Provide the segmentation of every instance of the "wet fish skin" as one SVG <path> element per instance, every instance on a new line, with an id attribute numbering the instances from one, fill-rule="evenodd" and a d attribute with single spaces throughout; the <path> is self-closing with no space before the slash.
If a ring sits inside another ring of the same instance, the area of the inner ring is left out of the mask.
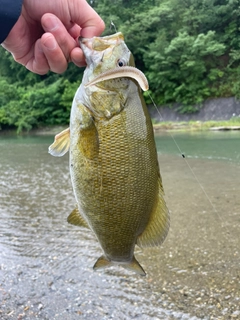
<path id="1" fill-rule="evenodd" d="M 130 77 L 123 77 L 98 82 L 88 87 L 88 83 L 106 71 L 116 69 L 120 64 L 134 66 L 133 57 L 126 45 L 121 33 L 106 37 L 96 37 L 89 39 L 81 39 L 80 44 L 86 58 L 87 65 L 82 82 L 74 98 L 71 111 L 70 128 L 70 138 L 67 130 L 57 136 L 63 143 L 56 140 L 49 150 L 54 155 L 62 155 L 61 151 L 70 139 L 70 170 L 73 188 L 77 202 L 77 207 L 68 218 L 68 222 L 77 225 L 88 227 L 94 232 L 102 248 L 104 254 L 97 261 L 94 266 L 95 269 L 102 268 L 112 264 L 119 264 L 144 276 L 145 272 L 133 255 L 136 243 L 142 247 L 160 245 L 166 237 L 169 227 L 169 214 L 163 196 L 163 190 L 153 132 L 152 124 L 139 86 L 136 80 Z"/>

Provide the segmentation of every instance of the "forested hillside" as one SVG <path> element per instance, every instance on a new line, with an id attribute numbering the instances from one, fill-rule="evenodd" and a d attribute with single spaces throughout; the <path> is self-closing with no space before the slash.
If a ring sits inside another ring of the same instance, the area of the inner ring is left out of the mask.
<path id="1" fill-rule="evenodd" d="M 110 34 L 115 32 L 114 24 L 117 30 L 123 32 L 127 44 L 133 53 L 138 67 L 145 73 L 149 80 L 151 93 L 158 104 L 170 104 L 177 102 L 182 103 L 181 112 L 194 112 L 193 104 L 200 103 L 208 98 L 233 96 L 240 97 L 240 9 L 239 0 L 91 0 L 89 2 L 101 16 L 107 25 L 104 35 Z M 68 122 L 72 98 L 81 80 L 83 70 L 71 64 L 65 74 L 59 75 L 51 73 L 45 76 L 39 76 L 31 73 L 13 61 L 10 55 L 1 48 L 0 53 L 0 125 L 2 129 L 12 127 L 16 127 L 19 131 L 45 125 L 64 124 Z"/>

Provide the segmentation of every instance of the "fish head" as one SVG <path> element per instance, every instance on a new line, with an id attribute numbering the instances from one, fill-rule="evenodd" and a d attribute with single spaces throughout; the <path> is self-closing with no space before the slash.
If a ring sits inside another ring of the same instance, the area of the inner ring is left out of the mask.
<path id="1" fill-rule="evenodd" d="M 123 35 L 120 32 L 109 36 L 88 38 L 80 38 L 80 46 L 84 53 L 87 65 L 83 77 L 80 92 L 85 100 L 82 100 L 87 107 L 93 113 L 95 118 L 100 118 L 104 117 L 109 118 L 118 113 L 122 110 L 123 106 L 125 106 L 129 96 L 132 96 L 138 92 L 140 87 L 144 90 L 148 90 L 148 84 L 145 75 L 139 70 L 135 66 L 133 55 L 125 43 Z"/>
<path id="2" fill-rule="evenodd" d="M 87 65 L 87 68 L 89 68 L 93 78 L 109 70 L 114 69 L 118 67 L 128 66 L 130 65 L 134 66 L 133 56 L 128 48 L 125 43 L 123 35 L 120 31 L 118 33 L 104 37 L 80 38 L 80 46 L 84 53 Z"/>

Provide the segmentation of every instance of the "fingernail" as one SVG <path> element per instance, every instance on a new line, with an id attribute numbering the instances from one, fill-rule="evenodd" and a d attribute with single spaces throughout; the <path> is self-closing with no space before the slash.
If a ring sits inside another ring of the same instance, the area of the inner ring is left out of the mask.
<path id="1" fill-rule="evenodd" d="M 44 24 L 45 30 L 50 31 L 51 31 L 55 30 L 58 26 L 58 22 L 56 18 L 52 15 L 50 16 L 46 19 L 44 20 Z"/>
<path id="2" fill-rule="evenodd" d="M 54 50 L 56 47 L 56 42 L 54 38 L 50 37 L 49 36 L 46 40 L 45 38 L 44 45 L 48 50 Z"/>

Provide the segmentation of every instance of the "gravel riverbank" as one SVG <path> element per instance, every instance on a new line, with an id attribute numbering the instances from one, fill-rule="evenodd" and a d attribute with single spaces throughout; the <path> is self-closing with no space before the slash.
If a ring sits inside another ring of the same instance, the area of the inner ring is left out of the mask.
<path id="1" fill-rule="evenodd" d="M 66 219 L 75 204 L 68 175 L 68 158 L 54 159 L 47 154 L 48 142 L 41 143 L 38 139 L 26 144 L 22 141 L 1 144 L 0 189 L 1 198 L 0 251 L 0 320 L 31 320 L 35 319 L 54 320 L 76 320 L 80 319 L 97 320 L 123 319 L 158 320 L 178 319 L 196 320 L 200 319 L 229 320 L 240 318 L 240 239 L 239 235 L 240 189 L 240 163 L 194 158 L 183 159 L 180 155 L 160 154 L 160 164 L 166 196 L 166 200 L 171 213 L 171 227 L 167 239 L 162 247 L 142 250 L 136 248 L 136 257 L 147 272 L 147 277 L 136 276 L 120 267 L 113 267 L 100 272 L 94 272 L 91 268 L 102 252 L 91 232 L 67 224 Z"/>

